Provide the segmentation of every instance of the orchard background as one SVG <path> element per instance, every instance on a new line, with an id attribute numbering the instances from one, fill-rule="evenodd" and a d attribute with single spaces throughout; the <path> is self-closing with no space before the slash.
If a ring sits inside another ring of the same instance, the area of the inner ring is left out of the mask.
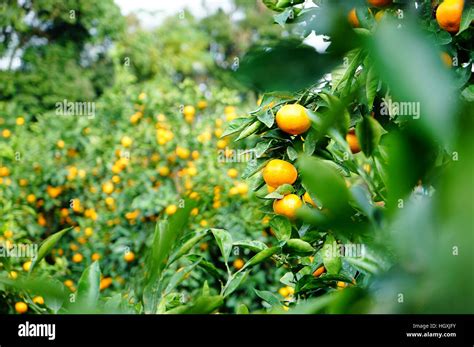
<path id="1" fill-rule="evenodd" d="M 123 16 L 114 1 L 10 1 L 0 4 L 0 244 L 0 312 L 5 313 L 470 313 L 474 312 L 474 254 L 470 249 L 474 243 L 473 76 L 473 8 L 461 0 L 430 1 L 364 0 L 345 1 L 301 0 L 225 1 L 231 9 L 211 11 L 198 18 L 186 9 L 163 19 L 155 28 L 144 27 L 135 15 Z M 22 250 L 37 250 L 33 259 L 13 255 Z"/>

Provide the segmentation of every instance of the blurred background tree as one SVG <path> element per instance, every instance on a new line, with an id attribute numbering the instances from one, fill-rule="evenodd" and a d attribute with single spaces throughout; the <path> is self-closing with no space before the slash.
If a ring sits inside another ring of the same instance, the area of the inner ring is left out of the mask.
<path id="1" fill-rule="evenodd" d="M 98 1 L 89 0 L 79 1 L 75 0 L 57 1 L 53 0 L 21 1 L 9 0 L 0 5 L 0 54 L 7 67 L 0 72 L 0 101 L 15 101 L 17 105 L 21 105 L 21 111 L 35 113 L 54 107 L 54 103 L 65 98 L 71 101 L 78 100 L 90 100 L 101 94 L 105 88 L 113 83 L 113 66 L 106 53 L 112 42 L 122 34 L 125 28 L 125 23 L 116 4 L 111 0 Z"/>

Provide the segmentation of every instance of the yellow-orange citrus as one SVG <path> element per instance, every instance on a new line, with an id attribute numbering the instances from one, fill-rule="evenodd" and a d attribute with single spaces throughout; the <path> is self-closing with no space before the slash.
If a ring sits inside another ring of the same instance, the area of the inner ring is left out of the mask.
<path id="1" fill-rule="evenodd" d="M 173 215 L 177 210 L 177 206 L 173 204 L 168 206 L 167 206 L 165 210 L 165 213 L 168 215 Z"/>
<path id="2" fill-rule="evenodd" d="M 371 6 L 378 7 L 382 7 L 387 6 L 392 4 L 392 0 L 368 0 L 368 2 Z"/>
<path id="3" fill-rule="evenodd" d="M 324 266 L 322 266 L 318 267 L 313 273 L 313 276 L 316 277 L 318 277 L 326 271 Z"/>
<path id="4" fill-rule="evenodd" d="M 267 164 L 263 170 L 263 177 L 267 185 L 275 188 L 283 184 L 292 184 L 296 181 L 297 177 L 297 171 L 295 167 L 291 163 L 278 159 L 274 159 Z"/>
<path id="5" fill-rule="evenodd" d="M 183 109 L 183 115 L 188 118 L 193 118 L 195 114 L 195 110 L 194 106 L 188 105 L 186 105 Z"/>
<path id="6" fill-rule="evenodd" d="M 33 297 L 32 301 L 36 304 L 40 305 L 44 305 L 44 298 L 41 296 L 37 296 Z"/>
<path id="7" fill-rule="evenodd" d="M 354 130 L 350 130 L 348 134 L 346 136 L 346 140 L 348 143 L 352 153 L 355 154 L 361 151 L 360 145 Z"/>
<path id="8" fill-rule="evenodd" d="M 447 67 L 451 68 L 452 66 L 453 61 L 450 55 L 446 52 L 441 52 L 441 54 L 440 55 L 443 62 Z"/>
<path id="9" fill-rule="evenodd" d="M 19 302 L 15 303 L 15 311 L 20 314 L 26 313 L 28 310 L 28 305 L 24 302 Z"/>
<path id="10" fill-rule="evenodd" d="M 311 197 L 308 192 L 304 192 L 306 193 L 303 196 L 303 200 L 307 203 L 311 204 L 312 206 L 316 207 L 316 205 L 312 198 Z"/>
<path id="11" fill-rule="evenodd" d="M 464 4 L 464 0 L 446 0 L 437 7 L 436 13 L 436 18 L 438 23 L 441 28 L 451 33 L 455 33 L 459 31 L 462 15 Z"/>
<path id="12" fill-rule="evenodd" d="M 128 251 L 130 252 L 125 253 L 123 258 L 124 258 L 125 261 L 130 263 L 131 262 L 135 259 L 135 255 L 132 251 Z"/>
<path id="13" fill-rule="evenodd" d="M 349 12 L 348 16 L 348 20 L 350 24 L 354 27 L 358 27 L 360 26 L 360 22 L 359 22 L 355 8 L 354 8 Z"/>
<path id="14" fill-rule="evenodd" d="M 82 254 L 78 253 L 75 253 L 72 258 L 72 261 L 75 263 L 80 263 L 83 259 L 83 258 Z"/>
<path id="15" fill-rule="evenodd" d="M 240 270 L 244 265 L 244 261 L 240 258 L 239 258 L 235 260 L 234 259 L 233 266 L 236 270 Z"/>
<path id="16" fill-rule="evenodd" d="M 309 129 L 311 125 L 311 121 L 307 114 L 306 109 L 302 106 L 298 104 L 291 104 L 289 105 L 285 105 L 279 109 L 276 115 L 276 121 L 279 128 L 283 131 L 292 135 L 297 135 L 301 134 L 305 132 Z"/>
<path id="17" fill-rule="evenodd" d="M 274 201 L 273 205 L 273 209 L 276 214 L 282 215 L 287 217 L 291 219 L 295 218 L 296 212 L 303 204 L 301 200 L 297 195 L 293 194 L 289 194 L 280 199 Z"/>

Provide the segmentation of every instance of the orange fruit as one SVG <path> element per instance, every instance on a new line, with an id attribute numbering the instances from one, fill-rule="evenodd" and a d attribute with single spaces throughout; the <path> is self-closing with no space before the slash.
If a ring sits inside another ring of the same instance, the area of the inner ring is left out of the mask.
<path id="1" fill-rule="evenodd" d="M 292 135 L 298 135 L 303 133 L 307 131 L 311 126 L 311 121 L 306 112 L 306 109 L 302 106 L 298 104 L 291 104 L 289 105 L 285 105 L 279 109 L 276 115 L 276 121 L 279 128 L 283 131 Z"/>
<path id="2" fill-rule="evenodd" d="M 385 13 L 385 11 L 381 10 L 382 11 L 378 11 L 375 16 L 375 20 L 378 22 L 384 17 Z"/>
<path id="3" fill-rule="evenodd" d="M 96 261 L 100 260 L 100 256 L 101 258 L 100 254 L 96 253 L 93 253 L 91 257 L 92 261 Z"/>
<path id="4" fill-rule="evenodd" d="M 170 169 L 168 167 L 164 166 L 158 169 L 159 174 L 162 176 L 168 176 L 170 173 Z"/>
<path id="5" fill-rule="evenodd" d="M 103 192 L 107 194 L 111 194 L 114 190 L 114 186 L 112 182 L 107 182 L 103 184 L 102 187 Z"/>
<path id="6" fill-rule="evenodd" d="M 281 296 L 286 297 L 290 294 L 289 293 L 287 289 L 287 287 L 283 287 L 279 289 L 278 292 Z"/>
<path id="7" fill-rule="evenodd" d="M 459 31 L 462 15 L 464 4 L 464 0 L 446 0 L 437 7 L 436 13 L 436 18 L 438 23 L 441 28 L 451 33 L 455 33 Z"/>
<path id="8" fill-rule="evenodd" d="M 28 305 L 24 302 L 19 302 L 15 303 L 15 311 L 20 314 L 26 313 L 28 310 Z"/>
<path id="9" fill-rule="evenodd" d="M 347 283 L 342 281 L 338 281 L 337 284 L 338 289 L 342 289 L 346 287 L 348 285 Z"/>
<path id="10" fill-rule="evenodd" d="M 304 196 L 303 194 L 303 198 L 304 202 L 305 202 L 312 205 L 312 206 L 316 207 L 316 205 L 314 201 L 312 199 L 308 192 L 305 192 Z"/>
<path id="11" fill-rule="evenodd" d="M 197 107 L 202 110 L 203 109 L 204 109 L 208 106 L 207 101 L 203 100 L 201 100 L 197 103 Z"/>
<path id="12" fill-rule="evenodd" d="M 279 294 L 286 298 L 287 297 L 294 294 L 294 288 L 289 286 L 287 286 L 279 289 L 278 292 Z"/>
<path id="13" fill-rule="evenodd" d="M 75 253 L 72 258 L 72 261 L 75 263 L 80 263 L 83 259 L 83 258 L 82 254 L 78 253 Z"/>
<path id="14" fill-rule="evenodd" d="M 234 260 L 233 265 L 235 269 L 240 270 L 244 265 L 244 261 L 242 259 L 238 258 L 239 259 Z"/>
<path id="15" fill-rule="evenodd" d="M 303 204 L 301 200 L 297 195 L 293 194 L 289 194 L 280 199 L 274 201 L 273 205 L 273 209 L 276 214 L 282 215 L 292 219 L 296 216 L 296 212 Z"/>
<path id="16" fill-rule="evenodd" d="M 166 207 L 165 212 L 168 215 L 173 215 L 177 210 L 177 206 L 175 205 L 170 205 Z"/>
<path id="17" fill-rule="evenodd" d="M 351 129 L 349 132 L 346 136 L 346 140 L 348 143 L 352 153 L 355 154 L 361 151 L 360 145 L 356 135 L 355 134 L 355 130 Z"/>
<path id="18" fill-rule="evenodd" d="M 320 267 L 316 269 L 313 273 L 314 278 L 315 277 L 318 277 L 326 271 L 325 267 L 324 266 L 320 266 Z"/>
<path id="19" fill-rule="evenodd" d="M 123 138 L 122 136 L 121 143 L 123 147 L 130 147 L 132 145 L 133 141 L 129 136 L 124 136 Z"/>
<path id="20" fill-rule="evenodd" d="M 296 181 L 298 173 L 295 167 L 291 163 L 278 159 L 274 159 L 267 164 L 263 170 L 263 177 L 267 185 L 275 188 L 283 184 L 292 184 Z"/>
<path id="21" fill-rule="evenodd" d="M 243 195 L 247 194 L 248 190 L 248 185 L 244 182 L 240 182 L 235 186 L 236 188 L 238 193 L 242 195 Z"/>
<path id="22" fill-rule="evenodd" d="M 441 58 L 443 62 L 447 67 L 451 68 L 452 66 L 453 61 L 451 57 L 448 53 L 444 52 L 441 52 Z"/>
<path id="23" fill-rule="evenodd" d="M 24 263 L 23 263 L 22 267 L 24 271 L 29 271 L 32 263 L 32 261 L 28 261 Z"/>
<path id="24" fill-rule="evenodd" d="M 231 178 L 236 178 L 238 175 L 238 171 L 234 168 L 232 168 L 227 171 L 227 175 Z"/>
<path id="25" fill-rule="evenodd" d="M 194 106 L 188 105 L 186 105 L 183 109 L 183 115 L 187 118 L 193 118 L 195 114 L 195 110 Z"/>
<path id="26" fill-rule="evenodd" d="M 360 22 L 359 22 L 355 8 L 354 8 L 349 12 L 348 16 L 348 20 L 350 24 L 354 27 L 358 27 L 360 26 Z"/>
<path id="27" fill-rule="evenodd" d="M 113 280 L 111 277 L 106 277 L 100 280 L 100 290 L 103 290 L 107 288 L 112 284 Z"/>
<path id="28" fill-rule="evenodd" d="M 176 149 L 176 154 L 179 158 L 184 159 L 188 159 L 191 153 L 190 153 L 189 149 L 181 147 L 178 146 Z"/>
<path id="29" fill-rule="evenodd" d="M 41 296 L 37 296 L 33 297 L 32 301 L 36 304 L 40 305 L 44 305 L 44 298 Z"/>
<path id="30" fill-rule="evenodd" d="M 128 251 L 130 252 L 125 253 L 124 257 L 123 257 L 125 261 L 130 263 L 131 262 L 135 259 L 135 255 L 132 251 Z"/>
<path id="31" fill-rule="evenodd" d="M 387 6 L 392 4 L 392 0 L 368 0 L 368 2 L 371 6 L 378 7 L 382 7 Z"/>

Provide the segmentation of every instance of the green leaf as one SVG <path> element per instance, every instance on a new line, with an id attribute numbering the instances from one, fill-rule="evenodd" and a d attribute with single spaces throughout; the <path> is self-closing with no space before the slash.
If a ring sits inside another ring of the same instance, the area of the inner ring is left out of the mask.
<path id="1" fill-rule="evenodd" d="M 195 245 L 207 235 L 207 230 L 203 232 L 202 231 L 194 232 L 194 236 L 190 237 L 188 237 L 186 241 L 181 243 L 182 245 L 171 257 L 170 255 L 169 264 L 171 264 L 172 263 L 181 257 L 187 254 L 194 246 Z"/>
<path id="2" fill-rule="evenodd" d="M 255 146 L 254 153 L 256 158 L 260 158 L 270 147 L 273 141 L 273 140 L 269 139 L 271 140 L 264 141 L 257 143 L 256 148 Z"/>
<path id="3" fill-rule="evenodd" d="M 299 161 L 299 166 L 303 180 L 303 184 L 307 189 L 310 195 L 318 197 L 318 200 L 322 202 L 323 207 L 329 209 L 332 214 L 332 218 L 336 219 L 338 216 L 342 217 L 347 215 L 351 210 L 348 203 L 349 195 L 347 187 L 343 178 L 337 170 L 330 164 L 314 157 L 302 157 Z"/>
<path id="4" fill-rule="evenodd" d="M 302 255 L 311 254 L 316 250 L 309 243 L 303 240 L 299 239 L 289 239 L 286 244 L 285 246 L 285 250 L 290 252 L 290 253 L 294 252 Z"/>
<path id="5" fill-rule="evenodd" d="M 94 261 L 91 265 L 86 268 L 79 279 L 77 293 L 78 300 L 78 304 L 81 305 L 81 310 L 85 308 L 92 309 L 96 307 L 99 298 L 100 286 L 100 277 L 101 273 L 98 261 Z"/>
<path id="6" fill-rule="evenodd" d="M 293 186 L 289 184 L 283 184 L 279 186 L 275 191 L 276 192 L 282 195 L 282 196 L 293 193 L 295 191 Z"/>
<path id="7" fill-rule="evenodd" d="M 211 231 L 215 238 L 222 255 L 223 255 L 224 260 L 227 264 L 232 248 L 232 246 L 233 242 L 231 234 L 225 230 L 221 229 L 211 229 Z"/>
<path id="8" fill-rule="evenodd" d="M 368 107 L 370 111 L 371 110 L 373 106 L 373 104 L 376 94 L 379 83 L 379 79 L 373 66 L 371 65 L 368 69 L 367 75 L 366 78 L 366 95 L 368 103 Z"/>
<path id="9" fill-rule="evenodd" d="M 342 267 L 342 262 L 341 258 L 337 253 L 338 247 L 335 239 L 333 235 L 328 234 L 322 249 L 322 253 L 323 263 L 326 269 L 328 274 L 338 274 Z"/>
<path id="10" fill-rule="evenodd" d="M 245 304 L 241 304 L 237 307 L 236 312 L 236 314 L 249 314 L 249 310 L 247 306 Z"/>
<path id="11" fill-rule="evenodd" d="M 183 268 L 179 271 L 175 272 L 171 278 L 170 278 L 167 286 L 163 293 L 163 295 L 167 295 L 171 293 L 171 292 L 178 284 L 184 280 L 189 273 L 200 263 L 201 259 L 198 259 L 193 263 Z"/>
<path id="12" fill-rule="evenodd" d="M 193 262 L 197 262 L 195 261 L 200 260 L 198 264 L 198 266 L 206 271 L 211 275 L 220 281 L 222 280 L 224 276 L 223 275 L 221 271 L 214 266 L 214 264 L 206 260 L 201 256 L 199 255 L 192 254 L 187 256 L 186 257 L 186 258 Z"/>
<path id="13" fill-rule="evenodd" d="M 421 123 L 425 129 L 429 131 L 432 138 L 447 144 L 452 142 L 455 128 L 452 116 L 456 111 L 456 89 L 452 87 L 454 83 L 453 74 L 444 67 L 439 55 L 439 50 L 426 36 L 426 32 L 421 30 L 416 24 L 407 20 L 403 26 L 399 27 L 396 21 L 386 17 L 386 20 L 380 22 L 374 35 L 374 40 L 370 41 L 371 57 L 375 68 L 383 81 L 388 84 L 394 100 L 412 106 L 401 117 L 412 123 Z M 397 56 L 396 62 L 392 59 Z"/>
<path id="14" fill-rule="evenodd" d="M 363 117 L 362 121 L 357 124 L 356 131 L 357 138 L 360 144 L 362 151 L 368 156 L 372 155 L 379 144 L 381 136 L 386 132 L 381 126 L 372 116 Z"/>
<path id="15" fill-rule="evenodd" d="M 187 305 L 179 306 L 173 309 L 166 312 L 168 314 L 209 314 L 213 312 L 221 306 L 223 305 L 224 301 L 223 302 L 224 297 L 219 295 L 215 296 L 201 296 L 196 299 L 191 303 Z"/>
<path id="16" fill-rule="evenodd" d="M 266 158 L 259 158 L 257 159 L 253 159 L 249 161 L 247 165 L 242 174 L 242 179 L 246 179 L 251 177 L 263 169 L 263 168 L 267 163 L 270 160 Z"/>
<path id="17" fill-rule="evenodd" d="M 162 270 L 166 265 L 165 261 L 169 256 L 177 239 L 181 237 L 184 228 L 188 220 L 190 211 L 196 205 L 195 201 L 189 199 L 185 199 L 183 208 L 178 208 L 177 212 L 168 220 L 160 220 L 156 225 L 151 248 L 147 254 L 146 267 L 146 278 L 145 283 L 148 284 L 152 282 L 161 275 Z"/>
<path id="18" fill-rule="evenodd" d="M 278 14 L 274 15 L 274 19 L 276 23 L 283 27 L 290 16 L 294 16 L 293 9 L 291 8 L 286 8 L 284 11 Z"/>
<path id="19" fill-rule="evenodd" d="M 276 295 L 269 291 L 260 291 L 256 289 L 254 289 L 255 293 L 263 300 L 273 307 L 274 306 L 280 306 L 281 304 L 280 300 Z"/>
<path id="20" fill-rule="evenodd" d="M 291 227 L 292 229 L 291 223 L 287 217 L 277 215 L 272 218 L 270 222 L 270 225 L 275 234 L 275 235 L 279 241 L 285 241 L 290 239 L 291 235 Z"/>
<path id="21" fill-rule="evenodd" d="M 288 146 L 287 149 L 287 154 L 290 161 L 293 161 L 297 159 L 298 155 L 297 151 L 291 146 Z"/>
<path id="22" fill-rule="evenodd" d="M 266 260 L 276 253 L 280 251 L 282 247 L 275 246 L 277 247 L 266 248 L 268 249 L 263 250 L 258 253 L 248 261 L 240 271 L 242 271 L 245 269 L 249 268 L 258 264 Z"/>
<path id="23" fill-rule="evenodd" d="M 39 248 L 38 253 L 35 259 L 33 260 L 29 270 L 30 274 L 31 273 L 38 263 L 54 248 L 57 243 L 66 232 L 72 229 L 72 227 L 70 227 L 62 230 L 56 233 L 51 235 L 43 241 L 40 247 Z"/>
<path id="24" fill-rule="evenodd" d="M 0 143 L 0 157 L 7 159 L 13 159 L 14 157 L 14 152 L 13 148 L 12 148 L 5 143 L 1 142 L 3 143 Z"/>
<path id="25" fill-rule="evenodd" d="M 260 128 L 262 124 L 261 122 L 257 120 L 246 127 L 239 135 L 235 140 L 236 141 L 238 141 L 248 137 L 252 135 L 257 132 Z"/>
<path id="26" fill-rule="evenodd" d="M 463 90 L 461 94 L 464 99 L 469 102 L 474 102 L 474 84 L 471 84 Z"/>
<path id="27" fill-rule="evenodd" d="M 330 72 L 330 70 L 340 62 L 339 57 L 334 55 L 333 52 L 324 54 L 318 53 L 313 47 L 303 44 L 298 40 L 285 40 L 272 45 L 261 45 L 252 47 L 242 60 L 239 68 L 236 73 L 236 77 L 242 82 L 255 89 L 266 91 L 296 91 L 307 87 L 315 83 L 326 73 Z"/>
<path id="28" fill-rule="evenodd" d="M 273 125 L 275 121 L 275 117 L 272 110 L 270 109 L 266 110 L 268 111 L 262 113 L 257 116 L 258 120 L 259 120 L 269 128 L 271 128 Z"/>
<path id="29" fill-rule="evenodd" d="M 240 271 L 233 274 L 233 275 L 229 280 L 226 285 L 223 292 L 223 296 L 226 297 L 233 293 L 245 280 L 247 278 L 248 272 L 249 271 Z"/>
<path id="30" fill-rule="evenodd" d="M 229 122 L 221 137 L 225 137 L 241 131 L 251 122 L 253 118 L 249 118 L 245 117 L 247 118 L 237 118 Z"/>
<path id="31" fill-rule="evenodd" d="M 251 251 L 258 252 L 267 248 L 269 247 L 264 243 L 260 241 L 256 240 L 243 240 L 241 241 L 237 241 L 233 243 L 234 248 L 235 247 L 249 248 Z"/>
<path id="32" fill-rule="evenodd" d="M 459 35 L 470 27 L 471 23 L 474 19 L 474 7 L 466 5 L 464 12 L 463 12 L 459 30 L 457 34 L 455 35 L 457 36 Z"/>
<path id="33" fill-rule="evenodd" d="M 316 146 L 318 137 L 315 129 L 311 128 L 308 132 L 305 138 L 304 145 L 304 150 L 305 154 L 310 155 L 314 153 Z"/>

